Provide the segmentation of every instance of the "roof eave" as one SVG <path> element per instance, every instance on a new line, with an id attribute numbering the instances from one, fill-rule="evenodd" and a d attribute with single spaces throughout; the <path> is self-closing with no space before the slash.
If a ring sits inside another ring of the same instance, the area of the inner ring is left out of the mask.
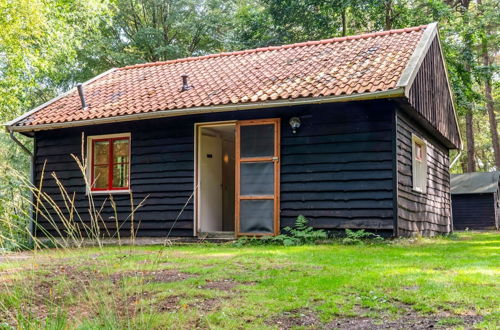
<path id="1" fill-rule="evenodd" d="M 42 104 L 28 112 L 27 112 L 20 116 L 10 121 L 3 124 L 9 131 L 18 131 L 14 129 L 14 128 L 17 123 L 35 113 L 49 105 L 66 96 L 76 90 L 76 86 L 66 92 L 61 94 Z M 117 70 L 117 68 L 113 68 L 106 71 L 90 79 L 81 85 L 87 85 L 108 74 Z"/>
<path id="2" fill-rule="evenodd" d="M 404 88 L 399 87 L 390 90 L 356 94 L 292 99 L 287 99 L 272 101 L 231 104 L 216 106 L 208 106 L 169 110 L 164 110 L 133 114 L 102 118 L 67 122 L 24 126 L 9 125 L 7 129 L 17 132 L 30 132 L 75 127 L 130 121 L 153 119 L 178 116 L 211 113 L 233 111 L 269 108 L 313 104 L 318 104 L 342 102 L 395 98 L 404 97 Z"/>

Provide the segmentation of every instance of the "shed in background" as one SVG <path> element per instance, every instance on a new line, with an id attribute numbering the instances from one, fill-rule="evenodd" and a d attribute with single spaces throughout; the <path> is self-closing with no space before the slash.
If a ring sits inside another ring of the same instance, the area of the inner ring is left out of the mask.
<path id="1" fill-rule="evenodd" d="M 454 229 L 460 230 L 467 229 L 499 229 L 500 219 L 500 210 L 499 187 L 500 171 L 483 173 L 479 172 L 451 175 L 452 210 Z"/>

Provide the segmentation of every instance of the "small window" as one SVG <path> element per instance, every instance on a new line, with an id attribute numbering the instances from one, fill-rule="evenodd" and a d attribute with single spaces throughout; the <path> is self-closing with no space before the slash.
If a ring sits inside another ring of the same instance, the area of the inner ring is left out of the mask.
<path id="1" fill-rule="evenodd" d="M 425 141 L 416 136 L 417 135 L 412 135 L 412 172 L 413 190 L 423 193 L 425 193 L 427 189 L 427 149 Z"/>
<path id="2" fill-rule="evenodd" d="M 125 191 L 129 190 L 130 167 L 130 135 L 112 135 L 110 136 L 101 136 L 89 137 L 90 175 L 91 191 Z"/>

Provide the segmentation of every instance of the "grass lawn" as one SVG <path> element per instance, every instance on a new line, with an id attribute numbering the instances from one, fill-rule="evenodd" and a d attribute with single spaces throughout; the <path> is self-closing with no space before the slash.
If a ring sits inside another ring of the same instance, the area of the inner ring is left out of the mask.
<path id="1" fill-rule="evenodd" d="M 456 239 L 431 239 L 401 240 L 371 245 L 349 246 L 338 244 L 292 247 L 262 246 L 238 247 L 231 245 L 204 244 L 179 246 L 119 247 L 47 250 L 34 254 L 25 252 L 0 255 L 0 329 L 13 327 L 58 329 L 117 328 L 149 329 L 158 328 L 320 328 L 367 329 L 384 327 L 405 329 L 437 327 L 448 328 L 500 328 L 500 256 L 500 233 L 484 233 L 460 233 Z"/>

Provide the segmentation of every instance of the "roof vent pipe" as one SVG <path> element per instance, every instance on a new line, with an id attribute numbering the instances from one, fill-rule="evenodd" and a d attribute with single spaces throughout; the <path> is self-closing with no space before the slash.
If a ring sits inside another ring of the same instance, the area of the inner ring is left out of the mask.
<path id="1" fill-rule="evenodd" d="M 80 98 L 83 111 L 84 110 L 87 108 L 85 97 L 84 93 L 83 86 L 80 82 L 79 84 L 78 82 L 77 87 Z"/>
<path id="2" fill-rule="evenodd" d="M 188 79 L 189 75 L 187 74 L 183 74 L 181 75 L 182 79 L 182 85 L 181 92 L 189 90 L 192 86 L 191 87 L 188 83 Z"/>

